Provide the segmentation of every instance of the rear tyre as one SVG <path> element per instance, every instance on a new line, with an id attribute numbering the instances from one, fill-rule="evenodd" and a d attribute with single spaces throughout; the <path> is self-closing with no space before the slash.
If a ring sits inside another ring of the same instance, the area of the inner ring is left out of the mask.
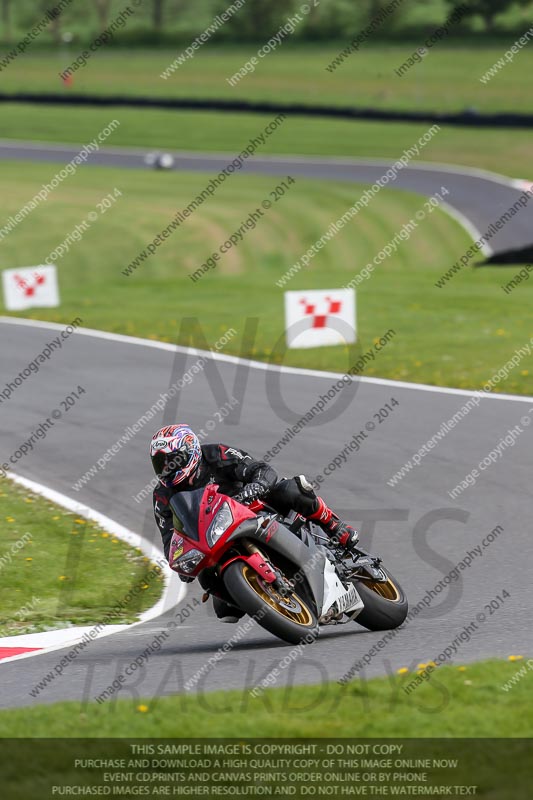
<path id="1" fill-rule="evenodd" d="M 356 588 L 364 604 L 363 610 L 356 616 L 354 621 L 366 628 L 373 631 L 389 630 L 398 627 L 405 621 L 408 611 L 408 603 L 405 593 L 396 579 L 386 569 L 380 568 L 387 578 L 387 582 L 356 581 Z"/>
<path id="2" fill-rule="evenodd" d="M 245 561 L 239 560 L 228 565 L 223 575 L 225 587 L 237 605 L 256 620 L 262 627 L 279 638 L 291 644 L 299 644 L 305 641 L 309 643 L 317 638 L 319 631 L 318 622 L 316 616 L 307 603 L 298 594 L 293 593 L 288 597 L 281 596 L 253 570 Z"/>

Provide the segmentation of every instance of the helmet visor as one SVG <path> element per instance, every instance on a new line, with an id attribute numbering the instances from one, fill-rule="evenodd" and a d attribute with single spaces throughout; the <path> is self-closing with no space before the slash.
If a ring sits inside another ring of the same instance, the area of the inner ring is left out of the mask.
<path id="1" fill-rule="evenodd" d="M 172 476 L 177 472 L 187 466 L 191 455 L 186 447 L 184 447 L 172 453 L 157 452 L 152 458 L 152 461 L 155 473 L 161 478 L 166 479 Z"/>

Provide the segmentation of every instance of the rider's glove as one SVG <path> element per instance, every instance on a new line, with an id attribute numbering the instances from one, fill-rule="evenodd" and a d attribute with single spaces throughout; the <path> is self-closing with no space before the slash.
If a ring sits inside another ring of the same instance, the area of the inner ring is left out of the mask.
<path id="1" fill-rule="evenodd" d="M 243 488 L 234 498 L 239 502 L 244 503 L 249 503 L 265 494 L 267 490 L 262 484 L 256 482 L 245 485 Z"/>

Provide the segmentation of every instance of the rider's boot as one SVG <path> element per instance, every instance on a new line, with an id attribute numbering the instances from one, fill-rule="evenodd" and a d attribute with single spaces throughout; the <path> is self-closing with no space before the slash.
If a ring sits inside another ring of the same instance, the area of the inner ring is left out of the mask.
<path id="1" fill-rule="evenodd" d="M 356 547 L 359 540 L 359 536 L 356 530 L 351 526 L 341 520 L 326 504 L 322 498 L 317 497 L 317 510 L 310 515 L 308 519 L 317 523 L 328 535 L 333 542 L 340 545 L 348 552 L 352 550 Z"/>

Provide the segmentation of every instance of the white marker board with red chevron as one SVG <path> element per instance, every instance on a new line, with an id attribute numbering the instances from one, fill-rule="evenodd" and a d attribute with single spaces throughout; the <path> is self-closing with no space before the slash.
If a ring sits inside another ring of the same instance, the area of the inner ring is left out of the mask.
<path id="1" fill-rule="evenodd" d="M 287 348 L 310 348 L 320 346 L 330 346 L 354 343 L 357 339 L 356 318 L 356 301 L 354 289 L 324 289 L 326 290 L 290 291 L 285 292 L 285 318 L 286 340 Z"/>
<path id="2" fill-rule="evenodd" d="M 9 311 L 18 311 L 33 307 L 58 307 L 60 303 L 56 267 L 52 265 L 29 267 L 17 269 L 7 269 L 2 272 L 3 295 L 5 308 Z"/>

